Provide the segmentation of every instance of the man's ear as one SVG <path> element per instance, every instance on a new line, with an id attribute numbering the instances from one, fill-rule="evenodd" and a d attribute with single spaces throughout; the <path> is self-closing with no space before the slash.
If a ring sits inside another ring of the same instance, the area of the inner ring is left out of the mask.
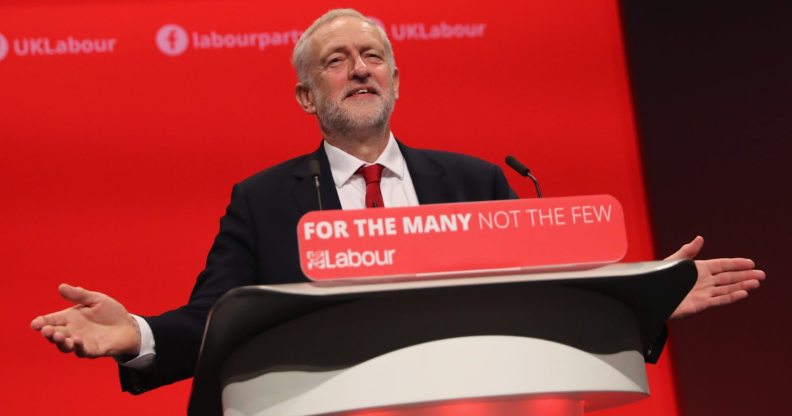
<path id="1" fill-rule="evenodd" d="M 309 114 L 316 114 L 316 108 L 314 104 L 314 96 L 309 87 L 302 83 L 298 82 L 295 87 L 295 93 L 296 99 L 298 103 L 305 112 Z"/>
<path id="2" fill-rule="evenodd" d="M 395 96 L 394 96 L 397 100 L 399 95 L 399 93 L 398 95 L 399 87 L 399 71 L 397 67 L 393 69 L 393 87 Z"/>

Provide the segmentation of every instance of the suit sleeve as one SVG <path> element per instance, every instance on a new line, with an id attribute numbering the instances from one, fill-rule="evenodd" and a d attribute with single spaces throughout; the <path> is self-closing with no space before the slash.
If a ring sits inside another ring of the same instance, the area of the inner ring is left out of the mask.
<path id="1" fill-rule="evenodd" d="M 667 325 L 662 328 L 660 333 L 651 345 L 647 349 L 644 353 L 644 359 L 646 363 L 655 364 L 657 363 L 667 341 L 668 335 Z"/>
<path id="2" fill-rule="evenodd" d="M 242 185 L 236 185 L 232 193 L 231 201 L 224 216 L 220 222 L 220 230 L 209 253 L 205 269 L 198 277 L 187 304 L 177 309 L 156 316 L 146 317 L 154 336 L 156 357 L 153 367 L 145 372 L 119 366 L 122 390 L 137 394 L 190 377 L 193 375 L 209 310 L 218 298 L 232 288 L 257 283 L 258 272 L 255 254 L 256 243 L 253 220 L 248 199 Z"/>

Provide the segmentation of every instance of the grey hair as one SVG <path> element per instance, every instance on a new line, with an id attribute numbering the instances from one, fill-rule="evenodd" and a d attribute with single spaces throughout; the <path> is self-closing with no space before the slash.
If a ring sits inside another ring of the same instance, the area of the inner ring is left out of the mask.
<path id="1" fill-rule="evenodd" d="M 391 72 L 395 71 L 395 60 L 391 44 L 386 32 L 378 23 L 353 9 L 347 8 L 343 9 L 334 9 L 327 12 L 314 21 L 301 35 L 294 48 L 292 58 L 292 63 L 295 69 L 299 82 L 308 86 L 312 85 L 312 80 L 310 76 L 310 68 L 311 64 L 309 54 L 310 50 L 309 41 L 311 37 L 319 28 L 341 17 L 352 17 L 357 18 L 376 27 L 384 43 L 384 48 L 385 60 L 391 69 Z"/>

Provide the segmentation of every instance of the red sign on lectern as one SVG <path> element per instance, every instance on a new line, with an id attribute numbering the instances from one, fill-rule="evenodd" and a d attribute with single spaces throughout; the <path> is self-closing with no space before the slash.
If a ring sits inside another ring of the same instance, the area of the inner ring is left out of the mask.
<path id="1" fill-rule="evenodd" d="M 627 245 L 622 206 L 610 195 L 587 196 L 426 205 L 410 207 L 350 210 L 312 211 L 301 218 L 297 230 L 302 271 L 310 278 L 317 281 L 369 278 L 416 278 L 492 271 L 522 271 L 552 267 L 582 267 L 618 262 L 626 254 Z"/>

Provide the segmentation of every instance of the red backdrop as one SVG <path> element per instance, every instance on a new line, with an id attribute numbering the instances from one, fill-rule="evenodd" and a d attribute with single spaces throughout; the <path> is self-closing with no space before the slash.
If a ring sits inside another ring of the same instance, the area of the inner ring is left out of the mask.
<path id="1" fill-rule="evenodd" d="M 192 35 L 289 32 L 303 28 L 337 2 L 319 1 L 297 7 L 266 2 L 154 2 L 133 4 L 44 1 L 32 5 L 0 6 L 0 180 L 2 196 L 0 232 L 7 298 L 0 307 L 9 330 L 2 346 L 4 385 L 0 407 L 4 414 L 182 414 L 191 386 L 186 381 L 136 397 L 121 393 L 112 360 L 81 360 L 61 354 L 28 327 L 33 316 L 67 306 L 56 293 L 57 284 L 64 281 L 109 293 L 138 314 L 155 314 L 185 302 L 225 209 L 232 184 L 272 164 L 316 148 L 321 138 L 316 123 L 293 102 L 294 74 L 289 62 L 292 43 L 258 48 L 195 49 Z M 629 244 L 626 262 L 653 258 L 641 171 L 616 1 L 542 1 L 486 2 L 344 2 L 380 20 L 392 37 L 402 85 L 392 126 L 396 135 L 411 146 L 465 152 L 499 164 L 506 154 L 515 154 L 537 174 L 547 196 L 611 193 L 624 205 Z M 668 350 L 657 366 L 648 366 L 652 398 L 606 415 L 672 415 L 677 413 Z M 178 24 L 188 35 L 186 49 L 176 57 L 163 54 L 154 39 L 165 24 Z M 478 36 L 422 39 L 423 32 L 462 25 L 481 28 Z M 532 184 L 507 171 L 512 186 L 521 196 L 533 196 Z M 85 53 L 86 40 L 112 44 L 112 51 Z"/>

